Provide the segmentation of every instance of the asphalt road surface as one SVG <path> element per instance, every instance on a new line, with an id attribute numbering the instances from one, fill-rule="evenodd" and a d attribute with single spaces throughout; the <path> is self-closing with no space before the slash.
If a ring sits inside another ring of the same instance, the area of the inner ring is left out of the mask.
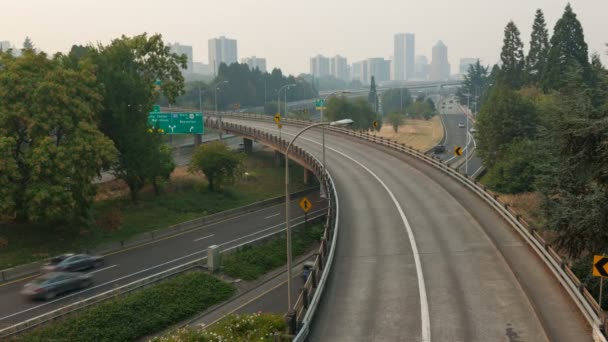
<path id="1" fill-rule="evenodd" d="M 105 256 L 105 265 L 101 268 L 92 270 L 94 282 L 93 287 L 83 291 L 68 294 L 48 302 L 31 302 L 22 297 L 19 293 L 23 285 L 33 277 L 0 283 L 0 327 L 14 324 L 90 296 L 159 272 L 185 262 L 206 256 L 207 248 L 212 245 L 219 245 L 223 248 L 228 248 L 285 228 L 284 204 L 280 204 L 246 214 L 237 215 L 219 222 L 205 225 L 180 233 L 156 240 L 152 242 L 126 249 Z M 321 213 L 326 205 L 324 200 L 320 200 L 317 193 L 307 196 L 313 203 L 312 213 Z M 297 205 L 297 198 L 292 201 L 292 224 L 301 223 L 304 219 L 301 209 Z"/>
<path id="2" fill-rule="evenodd" d="M 543 264 L 514 231 L 482 200 L 445 174 L 411 157 L 374 145 L 340 135 L 327 134 L 327 165 L 335 180 L 340 206 L 340 229 L 335 262 L 316 316 L 311 327 L 310 341 L 591 341 L 591 332 L 571 301 Z M 312 131 L 300 137 L 296 144 L 317 156 L 321 156 L 320 131 Z M 232 119 L 276 134 L 274 124 Z M 284 123 L 282 135 L 293 136 L 297 129 Z"/>

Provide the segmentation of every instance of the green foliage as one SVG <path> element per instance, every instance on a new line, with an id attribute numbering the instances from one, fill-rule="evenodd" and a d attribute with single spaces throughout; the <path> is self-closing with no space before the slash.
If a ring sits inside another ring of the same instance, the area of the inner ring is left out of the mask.
<path id="1" fill-rule="evenodd" d="M 549 36 L 544 17 L 544 15 L 541 9 L 537 9 L 531 35 L 529 54 L 526 58 L 526 71 L 527 83 L 532 84 L 538 84 L 544 77 L 544 73 L 547 67 L 547 62 L 549 51 Z"/>
<path id="2" fill-rule="evenodd" d="M 23 50 L 32 50 L 32 52 L 35 48 L 35 47 L 32 40 L 28 37 L 30 36 L 26 36 L 26 37 L 23 44 Z"/>
<path id="3" fill-rule="evenodd" d="M 484 103 L 490 86 L 490 77 L 488 74 L 488 68 L 481 65 L 479 60 L 474 64 L 469 66 L 469 69 L 464 77 L 462 86 L 458 88 L 457 93 L 460 103 L 467 104 L 467 101 L 473 101 L 477 99 L 480 102 L 479 107 Z M 467 99 L 467 94 L 470 94 L 470 99 Z"/>
<path id="4" fill-rule="evenodd" d="M 368 102 L 373 109 L 376 113 L 378 112 L 379 100 L 376 87 L 375 78 L 374 76 L 371 76 L 371 80 L 370 89 L 368 96 Z"/>
<path id="5" fill-rule="evenodd" d="M 502 46 L 501 58 L 502 64 L 500 77 L 502 82 L 514 88 L 520 87 L 523 83 L 525 62 L 523 48 L 523 44 L 520 38 L 520 33 L 513 21 L 509 21 L 504 31 L 503 48 Z"/>
<path id="6" fill-rule="evenodd" d="M 535 134 L 536 130 L 537 117 L 535 108 L 530 101 L 524 98 L 518 93 L 503 85 L 498 85 L 493 88 L 488 100 L 481 109 L 476 125 L 478 131 L 477 140 L 479 153 L 483 160 L 485 165 L 491 168 L 501 157 L 507 146 L 513 141 L 519 138 L 532 138 Z"/>
<path id="7" fill-rule="evenodd" d="M 545 89 L 559 89 L 564 86 L 567 82 L 562 76 L 572 68 L 582 68 L 585 80 L 588 80 L 589 64 L 588 47 L 584 39 L 583 29 L 569 3 L 562 16 L 556 23 L 551 41 L 548 57 L 547 66 L 543 81 L 543 85 Z"/>
<path id="8" fill-rule="evenodd" d="M 536 147 L 536 141 L 527 140 L 518 140 L 511 143 L 506 147 L 504 153 L 501 157 L 488 171 L 483 179 L 483 183 L 493 190 L 503 193 L 517 193 L 533 191 L 538 170 L 535 164 L 537 160 Z"/>
<path id="9" fill-rule="evenodd" d="M 189 172 L 201 172 L 207 177 L 209 190 L 213 191 L 221 189 L 222 184 L 226 182 L 232 183 L 243 174 L 243 162 L 244 154 L 234 152 L 221 142 L 217 141 L 200 145 L 195 151 L 189 166 Z"/>
<path id="10" fill-rule="evenodd" d="M 427 101 L 423 95 L 417 98 L 407 109 L 407 113 L 410 117 L 429 120 L 431 118 L 436 114 L 435 107 L 431 99 L 431 102 Z"/>
<path id="11" fill-rule="evenodd" d="M 231 297 L 235 290 L 233 286 L 204 273 L 196 272 L 191 272 L 171 278 L 153 286 L 111 301 L 102 303 L 84 311 L 78 315 L 56 322 L 20 336 L 15 340 L 20 341 L 106 341 L 110 342 L 131 341 L 162 330 Z"/>
<path id="12" fill-rule="evenodd" d="M 401 88 L 399 89 L 392 89 L 383 92 L 381 96 L 382 100 L 382 106 L 383 114 L 386 115 L 390 113 L 399 112 L 397 113 L 405 114 L 407 108 L 412 102 L 412 96 L 410 92 L 407 88 Z"/>
<path id="13" fill-rule="evenodd" d="M 332 121 L 344 119 L 352 119 L 354 122 L 351 127 L 355 129 L 370 129 L 374 120 L 382 121 L 380 119 L 373 110 L 367 100 L 363 98 L 349 99 L 343 96 L 332 96 L 327 102 L 327 109 L 324 114 L 328 121 Z"/>
<path id="14" fill-rule="evenodd" d="M 233 278 L 238 278 L 246 280 L 254 280 L 267 272 L 283 265 L 286 263 L 286 242 L 285 237 L 267 242 L 257 246 L 248 246 L 237 252 L 226 256 L 222 259 L 223 268 L 223 272 Z M 317 224 L 313 226 L 299 229 L 294 231 L 292 235 L 292 252 L 294 256 L 301 255 L 317 241 L 319 241 L 323 231 L 322 224 Z"/>
<path id="15" fill-rule="evenodd" d="M 388 123 L 390 123 L 393 128 L 395 133 L 399 132 L 398 131 L 399 126 L 404 124 L 405 120 L 405 116 L 400 113 L 394 112 L 390 114 L 389 114 L 387 118 L 388 119 Z"/>
<path id="16" fill-rule="evenodd" d="M 220 342 L 224 341 L 239 342 L 261 341 L 266 342 L 275 342 L 274 333 L 283 334 L 286 330 L 286 325 L 285 320 L 282 315 L 267 313 L 252 313 L 254 314 L 232 315 L 228 315 L 220 321 L 209 327 L 194 327 L 179 329 L 165 336 L 153 339 L 152 342 L 173 342 L 186 341 L 209 342 Z M 282 337 L 280 341 L 286 341 Z"/>
<path id="17" fill-rule="evenodd" d="M 167 145 L 163 144 L 159 142 L 159 148 L 151 151 L 152 153 L 142 157 L 147 158 L 146 162 L 148 166 L 147 171 L 147 179 L 153 186 L 156 195 L 160 195 L 160 187 L 165 183 L 169 181 L 171 174 L 175 168 L 176 165 L 173 159 L 171 148 Z M 160 140 L 162 136 L 157 133 L 152 133 Z"/>
<path id="18" fill-rule="evenodd" d="M 59 55 L 49 60 L 45 54 L 37 54 L 32 50 L 25 50 L 22 57 L 16 58 L 7 53 L 0 54 L 1 69 L 0 74 L 0 116 L 0 195 L 2 199 L 0 206 L 0 216 L 15 217 L 22 221 L 43 221 L 48 222 L 82 220 L 88 218 L 88 211 L 95 192 L 95 186 L 91 183 L 102 169 L 108 166 L 115 159 L 116 151 L 112 143 L 96 128 L 96 118 L 101 106 L 101 97 L 91 65 L 84 62 L 72 70 L 63 66 L 64 56 Z"/>
<path id="19" fill-rule="evenodd" d="M 273 102 L 269 102 L 265 103 L 264 108 L 264 113 L 268 115 L 276 115 L 274 114 L 278 113 L 278 105 L 276 101 L 271 101 Z"/>

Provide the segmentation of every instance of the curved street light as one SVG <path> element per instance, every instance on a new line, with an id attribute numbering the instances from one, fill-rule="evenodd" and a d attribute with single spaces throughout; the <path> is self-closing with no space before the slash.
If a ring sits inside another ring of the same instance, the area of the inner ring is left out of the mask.
<path id="1" fill-rule="evenodd" d="M 348 119 L 344 119 L 336 121 L 315 123 L 301 129 L 290 141 L 285 151 L 285 202 L 286 224 L 287 258 L 287 279 L 288 301 L 288 312 L 291 312 L 292 308 L 292 254 L 290 222 L 290 206 L 289 183 L 289 157 L 288 157 L 290 149 L 294 142 L 301 134 L 310 129 L 321 126 L 343 126 L 352 124 L 354 120 Z"/>
<path id="2" fill-rule="evenodd" d="M 295 86 L 296 86 L 295 82 L 294 84 L 288 84 L 283 86 L 279 88 L 278 93 L 278 100 L 277 104 L 278 108 L 278 112 L 280 115 L 281 111 L 280 102 L 280 97 L 281 91 L 285 88 L 289 89 L 290 87 Z M 287 103 L 286 100 L 285 103 Z M 286 92 L 285 95 L 286 97 Z M 287 109 L 286 110 L 287 112 Z"/>
<path id="3" fill-rule="evenodd" d="M 322 130 L 322 144 L 323 148 L 322 155 L 322 164 L 324 171 L 326 166 L 325 153 L 325 127 L 323 127 Z M 323 102 L 325 105 L 325 101 L 332 96 L 339 94 L 342 95 L 349 94 L 352 92 L 348 91 L 338 91 L 330 93 L 323 98 Z M 323 107 L 321 107 L 320 114 L 320 121 L 323 123 L 324 119 Z"/>

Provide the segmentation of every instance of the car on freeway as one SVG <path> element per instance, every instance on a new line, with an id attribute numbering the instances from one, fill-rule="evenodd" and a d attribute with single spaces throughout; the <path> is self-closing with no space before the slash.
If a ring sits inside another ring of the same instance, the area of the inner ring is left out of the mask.
<path id="1" fill-rule="evenodd" d="M 51 258 L 42 268 L 42 272 L 69 272 L 80 271 L 102 266 L 104 264 L 104 260 L 103 256 L 83 254 L 64 254 Z"/>
<path id="2" fill-rule="evenodd" d="M 437 145 L 432 148 L 431 152 L 437 154 L 444 153 L 446 151 L 445 146 L 440 144 L 441 145 Z"/>
<path id="3" fill-rule="evenodd" d="M 309 275 L 311 273 L 314 268 L 314 262 L 312 261 L 307 261 L 303 264 L 302 269 L 302 276 L 304 283 L 306 282 Z"/>
<path id="4" fill-rule="evenodd" d="M 21 292 L 22 295 L 29 299 L 34 300 L 41 299 L 46 300 L 50 300 L 64 293 L 90 287 L 93 283 L 92 276 L 89 274 L 69 272 L 51 272 L 36 278 L 25 284 Z"/>
<path id="5" fill-rule="evenodd" d="M 470 133 L 475 133 L 478 131 L 474 128 L 471 128 L 470 131 Z"/>
<path id="6" fill-rule="evenodd" d="M 464 128 L 465 126 L 466 125 L 462 122 L 459 122 L 458 125 L 459 128 Z"/>

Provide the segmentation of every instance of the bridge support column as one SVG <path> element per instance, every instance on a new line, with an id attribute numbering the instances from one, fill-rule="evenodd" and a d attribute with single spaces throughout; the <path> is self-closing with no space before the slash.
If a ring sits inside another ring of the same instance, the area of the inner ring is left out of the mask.
<path id="1" fill-rule="evenodd" d="M 252 152 L 253 141 L 251 139 L 243 138 L 244 153 L 251 154 Z"/>
<path id="2" fill-rule="evenodd" d="M 194 145 L 197 146 L 201 145 L 202 141 L 202 135 L 200 134 L 195 134 L 194 137 Z"/>
<path id="3" fill-rule="evenodd" d="M 275 163 L 276 167 L 280 167 L 280 166 L 284 165 L 284 154 L 279 151 L 275 151 Z"/>
<path id="4" fill-rule="evenodd" d="M 304 169 L 304 184 L 309 184 L 310 181 L 313 176 L 312 172 L 310 170 L 306 169 Z"/>

